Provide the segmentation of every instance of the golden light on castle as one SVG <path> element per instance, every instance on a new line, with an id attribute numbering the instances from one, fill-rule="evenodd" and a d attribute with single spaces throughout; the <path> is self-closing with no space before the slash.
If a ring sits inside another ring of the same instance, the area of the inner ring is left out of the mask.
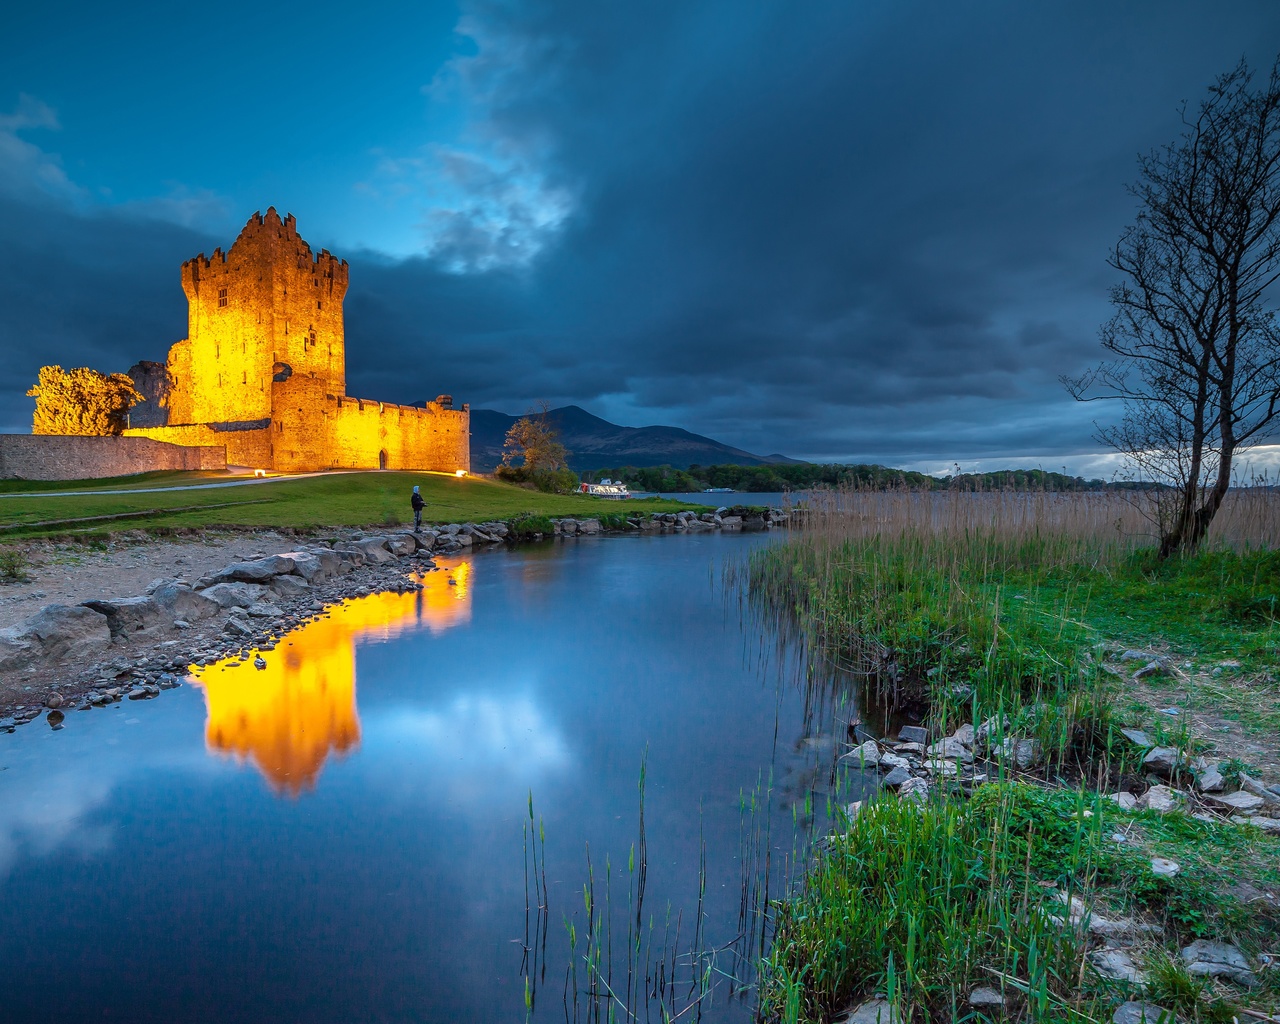
<path id="1" fill-rule="evenodd" d="M 436 634 L 471 620 L 470 562 L 442 563 L 442 570 L 420 576 L 423 590 L 406 594 L 382 593 L 347 601 L 283 638 L 274 650 L 261 652 L 267 666 L 260 670 L 253 665 L 255 650 L 244 659 L 229 659 L 193 671 L 192 681 L 203 689 L 207 706 L 206 743 L 209 750 L 253 763 L 275 792 L 295 796 L 313 787 L 328 757 L 357 749 L 362 735 L 356 699 L 356 648 L 359 643 L 387 641 L 406 631 L 424 627 Z"/>

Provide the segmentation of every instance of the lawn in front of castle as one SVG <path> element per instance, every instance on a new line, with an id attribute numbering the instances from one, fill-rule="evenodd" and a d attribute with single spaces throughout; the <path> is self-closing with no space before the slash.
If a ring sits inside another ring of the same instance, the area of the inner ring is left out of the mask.
<path id="1" fill-rule="evenodd" d="M 244 486 L 172 490 L 152 490 L 226 481 L 226 473 L 156 473 L 130 477 L 66 482 L 3 481 L 0 485 L 0 540 L 8 538 L 105 532 L 127 529 L 160 529 L 234 527 L 311 528 L 412 524 L 410 493 L 417 484 L 427 503 L 424 523 L 503 521 L 521 514 L 543 516 L 589 516 L 632 511 L 673 511 L 694 506 L 659 499 L 619 502 L 585 496 L 547 494 L 488 479 L 421 472 L 360 472 L 325 474 L 296 479 L 281 479 Z"/>

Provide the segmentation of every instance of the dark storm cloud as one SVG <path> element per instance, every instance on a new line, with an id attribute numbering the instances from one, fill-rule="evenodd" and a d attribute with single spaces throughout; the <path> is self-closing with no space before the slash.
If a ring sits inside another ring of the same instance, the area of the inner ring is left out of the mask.
<path id="1" fill-rule="evenodd" d="M 672 422 L 753 450 L 828 458 L 1075 452 L 1088 447 L 1092 414 L 1067 401 L 1056 379 L 1096 358 L 1096 326 L 1107 314 L 1105 252 L 1133 212 L 1122 185 L 1133 177 L 1135 153 L 1173 137 L 1181 99 L 1197 100 L 1213 77 L 1244 55 L 1265 66 L 1280 47 L 1280 14 L 1272 4 L 854 4 L 756 5 L 727 2 L 697 4 L 472 4 L 460 28 L 477 39 L 477 54 L 454 61 L 449 85 L 466 93 L 476 117 L 472 140 L 502 157 L 501 169 L 454 156 L 452 178 L 469 198 L 435 219 L 429 257 L 397 261 L 354 251 L 347 308 L 349 392 L 405 402 L 448 390 L 460 400 L 520 412 L 538 399 L 579 402 L 624 422 Z M 76 213 L 72 204 L 50 200 L 43 211 L 21 205 L 3 219 L 4 381 L 26 383 L 42 360 L 122 368 L 140 356 L 159 358 L 186 325 L 176 265 L 196 251 L 230 243 L 158 222 Z M 566 201 L 551 217 L 538 201 L 549 194 Z M 17 386 L 2 397 L 11 424 Z"/>

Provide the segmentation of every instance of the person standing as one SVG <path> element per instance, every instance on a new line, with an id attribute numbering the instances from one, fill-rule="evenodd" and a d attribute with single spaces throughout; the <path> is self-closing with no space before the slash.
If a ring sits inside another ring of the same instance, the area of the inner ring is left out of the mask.
<path id="1" fill-rule="evenodd" d="M 419 486 L 415 485 L 412 492 L 411 501 L 414 517 L 414 532 L 420 532 L 422 520 L 422 511 L 425 505 L 425 502 L 420 493 Z"/>

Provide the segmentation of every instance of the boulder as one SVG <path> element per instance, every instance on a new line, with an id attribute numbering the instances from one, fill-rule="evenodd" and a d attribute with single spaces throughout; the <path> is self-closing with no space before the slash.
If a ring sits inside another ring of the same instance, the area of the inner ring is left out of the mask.
<path id="1" fill-rule="evenodd" d="M 1101 949 L 1088 954 L 1088 959 L 1096 972 L 1104 978 L 1141 986 L 1146 984 L 1147 977 L 1138 967 L 1129 953 L 1121 949 Z"/>
<path id="2" fill-rule="evenodd" d="M 386 543 L 389 551 L 394 555 L 402 557 L 416 553 L 419 544 L 411 534 L 393 534 L 386 538 Z"/>
<path id="3" fill-rule="evenodd" d="M 209 587 L 202 592 L 205 597 L 215 601 L 220 608 L 226 609 L 238 606 L 246 608 L 263 598 L 269 592 L 267 587 L 243 582 L 222 582 Z"/>
<path id="4" fill-rule="evenodd" d="M 293 567 L 291 571 L 294 576 L 312 582 L 327 575 L 331 575 L 335 573 L 340 560 L 333 552 L 327 549 L 322 549 L 324 555 L 328 555 L 329 568 L 326 569 L 324 561 L 318 553 L 301 551 L 289 552 L 281 557 L 287 557 L 292 563 Z M 282 574 L 282 578 L 287 578 L 287 574 Z"/>
<path id="5" fill-rule="evenodd" d="M 1133 810 L 1137 807 L 1138 801 L 1131 793 L 1123 791 L 1108 795 L 1110 799 L 1117 803 L 1120 809 L 1128 811 Z"/>
<path id="6" fill-rule="evenodd" d="M 372 537 L 354 542 L 352 546 L 364 554 L 366 563 L 371 564 L 380 564 L 389 562 L 394 560 L 396 556 L 389 550 L 387 537 Z"/>
<path id="7" fill-rule="evenodd" d="M 172 622 L 182 621 L 188 624 L 210 617 L 221 610 L 217 600 L 208 596 L 208 591 L 197 591 L 184 584 L 170 583 L 160 587 L 152 593 L 152 598 L 164 611 Z"/>
<path id="8" fill-rule="evenodd" d="M 1256 814 L 1265 804 L 1264 798 L 1242 791 L 1221 794 L 1217 793 L 1203 793 L 1203 799 L 1206 804 L 1238 814 L 1248 815 Z"/>
<path id="9" fill-rule="evenodd" d="M 928 797 L 930 790 L 929 783 L 921 778 L 910 778 L 898 787 L 899 796 L 903 799 L 911 800 L 917 803 L 924 803 Z"/>
<path id="10" fill-rule="evenodd" d="M 1241 788 L 1246 791 L 1261 798 L 1267 804 L 1273 806 L 1280 806 L 1280 796 L 1258 781 L 1247 774 L 1242 772 L 1240 776 Z"/>
<path id="11" fill-rule="evenodd" d="M 985 986 L 981 986 L 972 990 L 969 995 L 969 1005 L 978 1008 L 1003 1008 L 1005 1004 L 1005 998 L 999 991 Z"/>
<path id="12" fill-rule="evenodd" d="M 578 527 L 578 533 L 585 535 L 595 535 L 601 533 L 601 525 L 599 521 L 595 519 L 587 519 L 579 522 Z"/>
<path id="13" fill-rule="evenodd" d="M 850 1010 L 843 1016 L 835 1017 L 836 1024 L 900 1024 L 900 1018 L 897 1012 L 887 1000 L 881 999 L 873 999 L 862 1003 Z"/>
<path id="14" fill-rule="evenodd" d="M 277 575 L 292 572 L 294 568 L 293 560 L 285 555 L 272 555 L 256 560 L 234 563 L 212 575 L 212 583 L 230 582 L 265 583 Z"/>
<path id="15" fill-rule="evenodd" d="M 1132 1001 L 1128 1001 L 1117 1007 L 1113 1014 L 1112 1024 L 1178 1024 L 1178 1019 L 1171 1011 L 1152 1003 Z"/>
<path id="16" fill-rule="evenodd" d="M 975 759 L 972 751 L 959 740 L 953 737 L 948 737 L 934 743 L 928 747 L 928 753 L 932 759 L 949 759 L 964 762 L 971 762 Z"/>
<path id="17" fill-rule="evenodd" d="M 880 757 L 879 765 L 883 768 L 898 768 L 909 769 L 911 766 L 911 762 L 905 758 L 893 753 L 883 753 Z"/>
<path id="18" fill-rule="evenodd" d="M 115 600 L 97 600 L 83 602 L 84 606 L 106 616 L 112 636 L 128 635 L 148 628 L 162 625 L 167 626 L 172 622 L 174 616 L 169 615 L 153 597 L 133 597 Z"/>
<path id="19" fill-rule="evenodd" d="M 1157 857 L 1151 860 L 1151 865 L 1152 873 L 1158 877 L 1171 878 L 1176 876 L 1180 871 L 1180 866 L 1177 862 L 1164 858 Z"/>
<path id="20" fill-rule="evenodd" d="M 1137 729 L 1123 728 L 1120 731 L 1122 735 L 1135 745 L 1144 748 L 1149 748 L 1155 746 L 1145 731 Z"/>
<path id="21" fill-rule="evenodd" d="M 951 738 L 968 748 L 972 748 L 975 743 L 975 727 L 969 722 L 958 727 Z"/>
<path id="22" fill-rule="evenodd" d="M 1224 977 L 1246 987 L 1252 987 L 1257 984 L 1257 980 L 1242 952 L 1237 947 L 1221 942 L 1201 939 L 1195 941 L 1181 951 L 1188 973 L 1199 976 Z"/>
<path id="23" fill-rule="evenodd" d="M 853 768 L 868 768 L 876 766 L 880 763 L 881 757 L 877 744 L 873 742 L 865 742 L 843 755 L 840 759 L 841 763 Z"/>
<path id="24" fill-rule="evenodd" d="M 269 589 L 274 593 L 283 598 L 290 597 L 309 592 L 310 586 L 305 577 L 292 575 L 282 575 L 273 579 L 269 585 Z"/>
<path id="25" fill-rule="evenodd" d="M 720 519 L 720 526 L 724 529 L 740 529 L 743 524 L 743 520 L 741 516 L 722 516 Z"/>
<path id="26" fill-rule="evenodd" d="M 903 741 L 908 742 L 915 742 L 924 744 L 928 742 L 928 732 L 925 728 L 916 726 L 904 726 L 900 728 L 898 738 Z"/>
<path id="27" fill-rule="evenodd" d="M 883 785 L 890 788 L 896 788 L 911 780 L 913 777 L 908 769 L 901 767 L 894 767 L 882 780 Z"/>
<path id="28" fill-rule="evenodd" d="M 1144 757 L 1142 763 L 1143 767 L 1165 777 L 1171 777 L 1176 771 L 1182 760 L 1178 750 L 1172 747 L 1154 747 Z"/>
<path id="29" fill-rule="evenodd" d="M 1225 779 L 1216 765 L 1207 765 L 1198 772 L 1195 779 L 1195 786 L 1201 793 L 1214 793 L 1221 792 L 1225 787 Z"/>
<path id="30" fill-rule="evenodd" d="M 1180 799 L 1179 795 L 1169 787 L 1161 785 L 1154 785 L 1138 801 L 1138 808 L 1167 813 L 1178 808 Z"/>
<path id="31" fill-rule="evenodd" d="M 18 670 L 37 666 L 44 661 L 66 661 L 88 662 L 102 654 L 110 645 L 111 633 L 106 615 L 84 606 L 55 605 L 48 605 L 35 615 L 13 626 L 0 630 L 0 671 Z"/>

